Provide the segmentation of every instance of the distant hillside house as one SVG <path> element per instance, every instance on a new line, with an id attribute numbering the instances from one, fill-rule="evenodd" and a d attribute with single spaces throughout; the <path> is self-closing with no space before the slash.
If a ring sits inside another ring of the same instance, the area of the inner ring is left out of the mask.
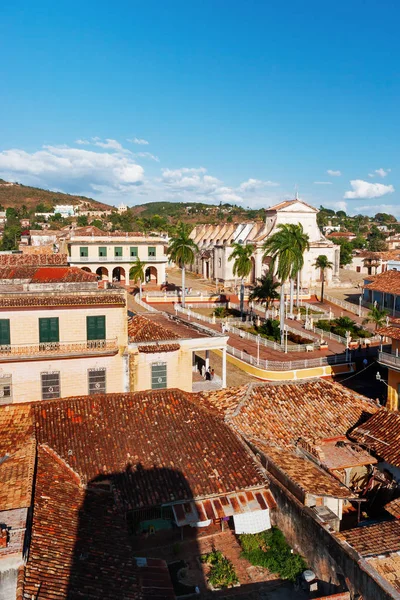
<path id="1" fill-rule="evenodd" d="M 255 249 L 252 259 L 253 269 L 248 279 L 248 283 L 253 283 L 267 270 L 270 260 L 267 256 L 264 260 L 262 247 L 266 240 L 277 231 L 280 224 L 301 223 L 305 232 L 309 235 L 310 249 L 305 253 L 301 279 L 302 285 L 309 286 L 321 280 L 321 271 L 313 266 L 317 257 L 321 255 L 326 255 L 329 261 L 333 263 L 333 269 L 328 269 L 325 275 L 327 283 L 338 278 L 340 262 L 340 248 L 322 234 L 318 226 L 316 217 L 319 210 L 296 198 L 295 200 L 285 201 L 267 209 L 265 222 L 251 222 L 239 224 L 199 225 L 194 228 L 191 235 L 199 248 L 192 270 L 207 279 L 217 279 L 226 283 L 232 283 L 236 280 L 233 271 L 234 261 L 228 261 L 233 251 L 232 244 L 237 243 L 254 245 Z"/>

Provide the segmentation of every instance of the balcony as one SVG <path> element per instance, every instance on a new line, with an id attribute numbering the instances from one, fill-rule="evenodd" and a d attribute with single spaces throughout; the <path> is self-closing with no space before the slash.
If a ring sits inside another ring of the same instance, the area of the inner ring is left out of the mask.
<path id="1" fill-rule="evenodd" d="M 379 352 L 378 357 L 378 362 L 390 368 L 394 368 L 400 370 L 400 357 L 395 354 L 388 353 L 384 352 Z"/>
<path id="2" fill-rule="evenodd" d="M 112 355 L 118 352 L 117 338 L 106 340 L 97 340 L 70 342 L 57 342 L 13 345 L 13 344 L 0 346 L 0 363 L 6 361 L 34 360 L 51 358 L 55 359 L 77 357 L 100 356 Z"/>
<path id="3" fill-rule="evenodd" d="M 129 263 L 130 265 L 134 264 L 138 257 L 132 257 L 123 255 L 125 256 L 119 257 L 110 256 L 102 257 L 81 257 L 79 256 L 75 257 L 71 256 L 67 259 L 70 265 L 76 265 L 80 263 L 94 263 L 98 264 L 107 262 L 108 263 Z M 148 263 L 167 263 L 168 259 L 167 255 L 162 255 L 164 256 L 148 257 L 143 258 L 139 257 L 143 262 Z"/>

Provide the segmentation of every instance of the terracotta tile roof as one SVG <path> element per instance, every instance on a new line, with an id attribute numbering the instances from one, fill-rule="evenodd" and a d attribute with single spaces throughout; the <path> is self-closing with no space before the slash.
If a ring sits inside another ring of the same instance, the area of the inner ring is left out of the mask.
<path id="1" fill-rule="evenodd" d="M 314 447 L 312 452 L 325 467 L 331 470 L 348 468 L 358 466 L 368 465 L 377 463 L 377 459 L 357 444 L 348 440 L 345 436 L 338 436 L 338 437 L 322 440 Z M 299 445 L 301 446 L 301 440 Z"/>
<path id="2" fill-rule="evenodd" d="M 169 341 L 175 339 L 179 339 L 179 336 L 174 332 L 168 329 L 162 325 L 140 315 L 136 315 L 130 319 L 128 323 L 128 334 L 130 342 L 137 343 L 142 342 Z"/>
<path id="3" fill-rule="evenodd" d="M 10 266 L 0 267 L 0 280 L 26 279 L 33 283 L 59 283 L 97 281 L 96 275 L 85 271 L 77 267 L 59 266 L 47 266 L 18 265 Z"/>
<path id="4" fill-rule="evenodd" d="M 385 557 L 381 557 L 373 558 L 368 559 L 368 563 L 385 579 L 396 589 L 400 592 L 400 555 L 396 553 Z"/>
<path id="5" fill-rule="evenodd" d="M 44 252 L 39 254 L 0 254 L 0 267 L 9 266 L 40 266 L 53 265 L 68 266 L 68 258 L 67 254 L 54 253 L 52 254 Z"/>
<path id="6" fill-rule="evenodd" d="M 203 498 L 213 494 L 220 495 L 265 484 L 265 479 L 250 454 L 231 430 L 215 412 L 206 408 L 197 396 L 177 390 L 162 390 L 158 391 L 90 396 L 35 403 L 32 407 L 35 416 L 36 432 L 39 442 L 48 444 L 87 482 L 102 474 L 109 473 L 124 473 L 117 479 L 116 488 L 122 501 L 135 508 L 194 498 Z M 157 468 L 159 473 L 151 479 L 144 478 L 132 486 L 130 482 L 140 470 Z M 179 471 L 179 476 L 171 470 Z"/>
<path id="7" fill-rule="evenodd" d="M 394 325 L 390 325 L 385 327 L 379 328 L 376 333 L 383 336 L 393 339 L 400 340 L 400 326 L 396 326 L 394 323 Z"/>
<path id="8" fill-rule="evenodd" d="M 215 392 L 206 396 L 220 410 L 228 410 L 227 418 L 230 423 L 245 436 L 271 442 L 285 447 L 289 444 L 295 444 L 301 437 L 316 442 L 322 439 L 343 435 L 361 419 L 373 414 L 377 411 L 376 405 L 368 399 L 350 391 L 340 385 L 321 379 L 300 381 L 295 383 L 285 382 L 262 384 L 249 384 L 238 390 L 225 390 L 221 393 Z"/>
<path id="9" fill-rule="evenodd" d="M 137 582 L 137 570 L 130 546 L 126 522 L 123 516 L 113 509 L 113 495 L 84 489 L 78 476 L 49 448 L 42 446 L 38 450 L 38 463 L 35 496 L 35 506 L 29 557 L 25 571 L 24 598 L 38 598 L 48 600 L 84 597 L 88 600 L 113 600 L 117 598 L 136 600 L 141 598 Z"/>
<path id="10" fill-rule="evenodd" d="M 398 498 L 391 501 L 384 506 L 385 510 L 395 517 L 395 518 L 400 519 L 400 498 Z"/>
<path id="11" fill-rule="evenodd" d="M 146 353 L 157 353 L 172 352 L 177 351 L 181 348 L 179 344 L 156 344 L 154 345 L 148 345 L 140 346 L 139 344 L 138 348 L 139 352 Z"/>
<path id="12" fill-rule="evenodd" d="M 68 306 L 106 305 L 125 306 L 125 300 L 122 294 L 99 293 L 89 295 L 76 294 L 66 295 L 60 294 L 54 295 L 50 294 L 46 295 L 37 295 L 31 294 L 15 296 L 0 295 L 0 308 L 17 307 L 57 306 L 59 307 Z"/>
<path id="13" fill-rule="evenodd" d="M 202 395 L 221 415 L 229 417 L 238 407 L 244 399 L 251 395 L 252 385 L 242 385 L 244 386 L 232 387 L 228 387 L 224 389 L 203 392 Z"/>
<path id="14" fill-rule="evenodd" d="M 381 459 L 396 467 L 400 467 L 400 413 L 388 411 L 384 408 L 382 408 L 372 416 L 364 423 L 354 429 L 351 433 L 352 438 L 372 451 Z"/>
<path id="15" fill-rule="evenodd" d="M 36 446 L 33 436 L 30 440 L 13 452 L 0 457 L 0 510 L 8 510 L 28 507 L 31 505 L 33 477 L 35 464 Z"/>
<path id="16" fill-rule="evenodd" d="M 359 527 L 337 534 L 340 538 L 348 543 L 358 552 L 364 557 L 390 553 L 400 551 L 400 520 L 394 520 L 392 521 L 387 521 L 372 525 Z"/>
<path id="17" fill-rule="evenodd" d="M 305 493 L 308 494 L 338 498 L 354 498 L 356 495 L 332 475 L 311 461 L 293 451 L 275 447 L 270 444 L 256 440 L 252 440 L 254 444 L 268 459 L 267 470 L 279 479 L 279 473 L 277 477 L 276 469 L 282 472 L 299 488 Z"/>
<path id="18" fill-rule="evenodd" d="M 11 453 L 29 441 L 34 432 L 31 409 L 30 404 L 9 404 L 0 406 L 0 456 Z"/>
<path id="19" fill-rule="evenodd" d="M 365 289 L 374 290 L 392 294 L 400 295 L 400 271 L 389 270 L 381 274 L 375 275 L 372 282 L 364 286 Z M 366 280 L 370 280 L 370 278 L 366 276 Z"/>

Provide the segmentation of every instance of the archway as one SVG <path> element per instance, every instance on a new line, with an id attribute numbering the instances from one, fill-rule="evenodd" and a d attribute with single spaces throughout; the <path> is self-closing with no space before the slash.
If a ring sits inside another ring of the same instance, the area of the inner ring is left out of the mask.
<path id="1" fill-rule="evenodd" d="M 125 269 L 122 267 L 116 267 L 113 269 L 112 276 L 113 281 L 122 282 L 120 281 L 125 281 Z"/>
<path id="2" fill-rule="evenodd" d="M 102 280 L 108 280 L 108 270 L 107 268 L 102 266 L 102 267 L 97 268 L 96 273 L 99 279 Z"/>
<path id="3" fill-rule="evenodd" d="M 86 272 L 90 273 L 92 272 L 90 268 L 85 266 L 86 267 L 82 267 L 81 270 Z"/>
<path id="4" fill-rule="evenodd" d="M 153 283 L 157 284 L 158 280 L 158 276 L 157 269 L 153 266 L 149 267 L 147 267 L 145 271 L 145 279 L 146 283 Z"/>

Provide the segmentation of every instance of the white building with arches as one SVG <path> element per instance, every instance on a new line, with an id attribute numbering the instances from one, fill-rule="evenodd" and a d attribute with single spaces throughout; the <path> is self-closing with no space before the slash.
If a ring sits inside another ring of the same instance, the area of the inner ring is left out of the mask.
<path id="1" fill-rule="evenodd" d="M 110 282 L 115 281 L 128 282 L 130 269 L 138 258 L 145 263 L 145 282 L 161 285 L 166 279 L 166 267 L 168 260 L 165 251 L 167 241 L 165 237 L 154 235 L 147 235 L 135 232 L 119 233 L 96 232 L 83 234 L 79 231 L 76 235 L 72 229 L 67 242 L 68 246 L 69 262 L 70 266 L 77 266 L 89 272 L 95 273 L 102 279 Z"/>
<path id="2" fill-rule="evenodd" d="M 254 253 L 252 258 L 253 269 L 248 279 L 248 283 L 254 283 L 256 279 L 261 277 L 268 268 L 269 258 L 263 258 L 263 245 L 267 239 L 277 231 L 280 224 L 302 224 L 304 231 L 309 237 L 310 249 L 304 254 L 304 266 L 301 273 L 301 281 L 303 286 L 312 286 L 321 280 L 321 271 L 313 266 L 318 255 L 326 255 L 328 259 L 333 265 L 333 269 L 327 269 L 325 276 L 327 284 L 339 276 L 340 258 L 340 248 L 322 234 L 318 226 L 316 217 L 319 210 L 298 199 L 289 201 L 285 201 L 267 209 L 264 222 L 251 222 L 236 224 L 228 223 L 216 225 L 199 225 L 194 228 L 191 234 L 199 249 L 191 269 L 205 278 L 219 281 L 230 284 L 235 282 L 233 271 L 234 261 L 229 259 L 232 253 L 234 243 L 254 245 Z"/>

